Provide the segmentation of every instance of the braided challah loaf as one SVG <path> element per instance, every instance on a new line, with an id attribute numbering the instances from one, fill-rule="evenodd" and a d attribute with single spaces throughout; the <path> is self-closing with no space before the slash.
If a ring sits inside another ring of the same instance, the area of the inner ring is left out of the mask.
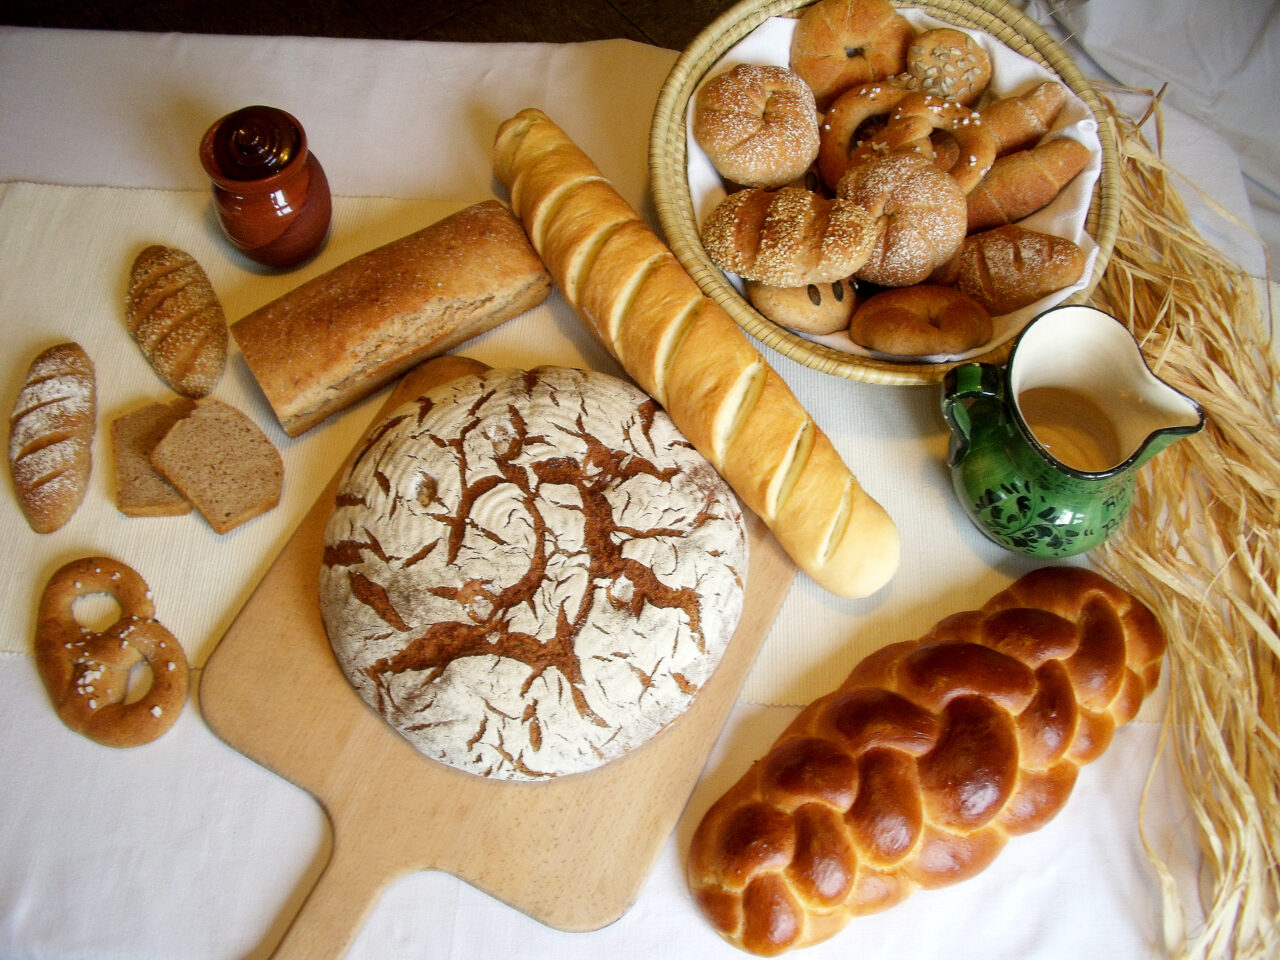
<path id="1" fill-rule="evenodd" d="M 982 609 L 946 617 L 921 639 L 891 645 L 861 661 L 841 687 L 806 707 L 763 757 L 708 811 L 694 834 L 688 861 L 688 878 L 697 903 L 716 930 L 734 945 L 764 956 L 819 942 L 838 932 L 852 917 L 892 907 L 918 888 L 936 888 L 971 877 L 990 864 L 1010 836 L 1034 831 L 1049 821 L 1066 802 L 1080 767 L 1101 755 L 1117 727 L 1132 719 L 1158 679 L 1165 638 L 1153 614 L 1132 596 L 1090 570 L 1065 567 L 1035 570 L 992 598 Z"/>
<path id="2" fill-rule="evenodd" d="M 882 507 L 864 491 L 827 437 L 722 307 L 705 295 L 672 254 L 571 139 L 541 111 L 527 108 L 504 122 L 497 132 L 494 149 L 495 174 L 509 189 L 513 207 L 563 295 L 638 384 L 664 407 L 683 434 L 716 468 L 750 509 L 760 516 L 796 564 L 827 590 L 842 596 L 864 596 L 880 588 L 896 571 L 900 552 L 897 529 Z"/>

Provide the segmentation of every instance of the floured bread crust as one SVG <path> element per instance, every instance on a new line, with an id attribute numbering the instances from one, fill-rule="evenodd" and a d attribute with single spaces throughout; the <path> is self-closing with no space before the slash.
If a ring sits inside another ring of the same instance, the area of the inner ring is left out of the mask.
<path id="1" fill-rule="evenodd" d="M 540 779 L 589 770 L 635 749 L 681 714 L 715 668 L 738 622 L 747 567 L 747 541 L 739 506 L 727 485 L 647 395 L 617 378 L 589 371 L 542 367 L 530 371 L 495 370 L 451 382 L 401 407 L 379 425 L 344 477 L 326 531 L 320 590 L 322 617 L 338 662 L 361 696 L 423 753 L 468 772 L 503 779 Z"/>

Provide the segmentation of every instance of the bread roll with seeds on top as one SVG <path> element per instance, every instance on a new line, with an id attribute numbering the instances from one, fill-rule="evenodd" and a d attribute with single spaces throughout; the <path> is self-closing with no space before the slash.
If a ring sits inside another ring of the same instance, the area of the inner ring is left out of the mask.
<path id="1" fill-rule="evenodd" d="M 796 287 L 814 283 L 829 283 L 852 276 L 868 259 L 884 227 L 858 204 L 840 198 L 829 199 L 797 187 L 785 187 L 776 191 L 749 189 L 730 194 L 709 215 L 703 227 L 702 240 L 707 253 L 720 268 L 751 280 L 779 287 Z"/>

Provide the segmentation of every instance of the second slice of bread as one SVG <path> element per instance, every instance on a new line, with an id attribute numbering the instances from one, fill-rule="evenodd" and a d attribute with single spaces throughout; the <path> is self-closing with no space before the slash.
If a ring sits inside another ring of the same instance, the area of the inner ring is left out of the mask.
<path id="1" fill-rule="evenodd" d="M 198 402 L 192 413 L 176 423 L 156 446 L 151 455 L 151 464 L 191 502 L 217 533 L 225 533 L 272 508 L 278 503 L 283 481 L 283 463 L 278 451 L 254 421 L 234 407 L 220 401 L 205 398 Z"/>

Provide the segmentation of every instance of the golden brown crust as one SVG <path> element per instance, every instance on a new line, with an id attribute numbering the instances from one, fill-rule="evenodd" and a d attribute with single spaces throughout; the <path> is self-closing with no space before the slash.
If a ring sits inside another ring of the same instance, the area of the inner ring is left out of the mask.
<path id="1" fill-rule="evenodd" d="M 744 186 L 774 188 L 803 176 L 818 154 L 818 117 L 812 90 L 792 70 L 770 65 L 740 64 L 719 75 L 700 88 L 694 102 L 692 134 L 719 173 L 728 180 Z"/>
<path id="2" fill-rule="evenodd" d="M 745 291 L 748 299 L 759 312 L 775 322 L 797 331 L 817 335 L 831 334 L 847 328 L 859 301 L 851 278 L 832 282 L 794 287 L 778 287 L 751 281 L 746 282 Z"/>
<path id="3" fill-rule="evenodd" d="M 60 717 L 70 729 L 108 747 L 129 747 L 151 742 L 169 730 L 183 709 L 188 688 L 188 664 L 180 642 L 154 618 L 154 603 L 144 580 L 130 567 L 109 557 L 90 556 L 68 562 L 51 577 L 40 598 L 34 651 L 38 671 Z M 114 597 L 121 607 L 120 617 L 102 631 L 91 631 L 76 620 L 72 606 L 80 596 L 106 594 Z M 151 672 L 151 684 L 141 697 L 125 703 L 131 671 L 145 661 Z"/>
<path id="4" fill-rule="evenodd" d="M 96 377 L 93 363 L 78 343 L 66 342 L 46 349 L 31 362 L 10 416 L 8 453 L 11 475 L 20 506 L 31 528 L 38 533 L 50 533 L 62 527 L 77 510 L 86 492 L 92 464 L 92 442 L 96 426 Z"/>
<path id="5" fill-rule="evenodd" d="M 992 326 L 990 313 L 971 297 L 951 287 L 927 284 L 886 290 L 872 296 L 859 307 L 852 318 L 849 334 L 854 343 L 888 354 L 913 357 L 955 355 L 986 343 L 991 338 Z"/>
<path id="6" fill-rule="evenodd" d="M 807 8 L 796 25 L 790 50 L 790 66 L 813 90 L 820 108 L 830 103 L 843 91 L 859 84 L 896 75 L 905 70 L 907 53 L 916 31 L 888 0 L 820 0 Z"/>
<path id="7" fill-rule="evenodd" d="M 604 234 L 584 228 L 578 245 L 556 242 L 550 233 L 529 231 L 545 257 L 554 245 L 557 259 L 581 261 L 581 282 L 575 306 L 610 351 L 647 392 L 662 404 L 678 427 L 764 521 L 797 564 L 825 588 L 841 596 L 864 596 L 884 585 L 896 570 L 899 554 L 897 529 L 882 508 L 864 492 L 827 438 L 725 310 L 701 292 L 659 239 L 634 215 Z M 494 170 L 512 191 L 516 211 L 527 225 L 553 194 L 557 204 L 573 211 L 573 222 L 612 218 L 616 201 L 598 207 L 595 195 L 576 186 L 601 175 L 576 144 L 540 110 L 526 109 L 501 124 L 494 141 Z M 528 188 L 533 170 L 541 170 L 538 189 Z"/>
<path id="8" fill-rule="evenodd" d="M 883 223 L 884 229 L 863 266 L 855 274 L 860 279 L 883 286 L 900 287 L 922 282 L 938 267 L 953 256 L 964 240 L 966 212 L 964 195 L 952 177 L 920 155 L 896 152 L 850 169 L 839 184 L 839 195 L 849 200 Z"/>
<path id="9" fill-rule="evenodd" d="M 969 236 L 963 243 L 955 267 L 956 274 L 955 285 L 983 305 L 995 317 L 1017 310 L 1078 281 L 1083 274 L 1087 259 L 1082 250 L 1070 240 L 1009 224 Z"/>
<path id="10" fill-rule="evenodd" d="M 988 173 L 967 198 L 967 230 L 974 233 L 1017 221 L 1050 204 L 1058 195 L 1087 165 L 1091 155 L 1085 144 L 1069 138 L 1059 138 L 1042 142 L 1034 147 L 1008 154 L 996 160 Z"/>
<path id="11" fill-rule="evenodd" d="M 881 130 L 899 103 L 912 92 L 896 78 L 859 84 L 843 92 L 830 106 L 825 115 L 821 126 L 818 165 L 820 176 L 827 187 L 834 190 L 851 163 L 851 154 Z"/>
<path id="12" fill-rule="evenodd" d="M 1009 837 L 1043 827 L 1067 801 L 1079 767 L 1100 755 L 1117 727 L 1129 721 L 1157 681 L 1165 642 L 1158 621 L 1139 601 L 1091 570 L 1065 567 L 1040 569 L 1020 579 L 981 608 L 944 618 L 919 640 L 894 644 L 865 659 L 838 689 L 808 705 L 772 746 L 708 811 L 693 835 L 686 869 L 695 900 L 718 933 L 744 950 L 767 956 L 825 940 L 858 915 L 888 908 L 916 890 L 946 886 L 977 874 L 994 859 Z"/>
<path id="13" fill-rule="evenodd" d="M 550 277 L 531 247 L 522 227 L 499 202 L 492 200 L 472 205 L 428 227 L 356 257 L 307 282 L 234 323 L 231 329 L 250 369 L 288 435 L 295 436 L 365 396 L 425 358 L 436 355 L 541 303 L 551 289 Z"/>
<path id="14" fill-rule="evenodd" d="M 941 99 L 924 93 L 912 92 L 900 99 L 889 113 L 884 127 L 850 152 L 849 167 L 857 166 L 876 157 L 898 152 L 909 152 L 934 160 L 935 164 L 949 173 L 964 193 L 971 191 L 989 171 L 995 159 L 995 143 L 983 126 L 979 114 L 956 102 Z M 933 137 L 937 133 L 945 134 L 955 149 L 943 158 L 935 148 Z"/>
<path id="15" fill-rule="evenodd" d="M 830 199 L 790 185 L 772 192 L 754 188 L 731 193 L 708 216 L 702 231 L 703 246 L 718 267 L 747 279 L 782 287 L 794 287 L 812 283 L 828 283 L 852 276 L 867 260 L 879 235 L 880 225 L 860 206 L 840 198 Z"/>
<path id="16" fill-rule="evenodd" d="M 996 142 L 998 157 L 1032 146 L 1050 131 L 1066 100 L 1066 87 L 1054 81 L 1046 81 L 1017 96 L 1002 98 L 986 106 L 981 113 L 983 125 Z"/>
<path id="17" fill-rule="evenodd" d="M 222 307 L 202 267 L 191 255 L 181 249 L 156 244 L 147 247 L 138 254 L 131 268 L 126 303 L 127 328 L 158 375 L 176 392 L 189 397 L 204 397 L 214 388 L 225 367 L 228 343 L 228 330 Z"/>

